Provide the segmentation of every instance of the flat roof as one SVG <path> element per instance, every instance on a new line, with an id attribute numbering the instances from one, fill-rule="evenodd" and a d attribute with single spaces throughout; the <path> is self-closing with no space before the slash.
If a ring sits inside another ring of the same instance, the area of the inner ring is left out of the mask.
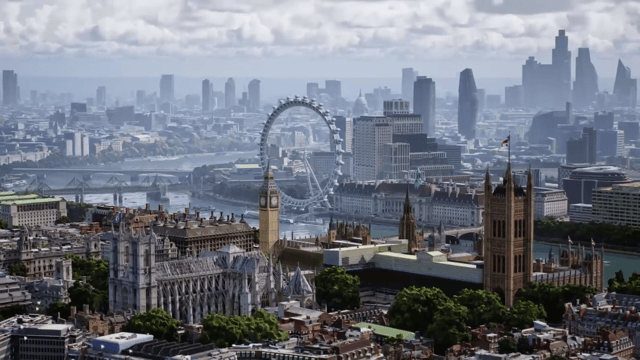
<path id="1" fill-rule="evenodd" d="M 371 328 L 376 334 L 381 335 L 387 337 L 394 337 L 399 334 L 401 334 L 405 340 L 414 340 L 416 335 L 412 332 L 402 330 L 394 328 L 370 323 L 362 322 L 353 326 L 360 329 L 365 328 Z"/>
<path id="2" fill-rule="evenodd" d="M 406 254 L 402 253 L 387 252 L 383 252 L 375 255 L 376 256 L 383 256 L 399 258 L 404 259 L 417 261 L 417 255 Z M 446 266 L 452 266 L 462 268 L 470 268 L 474 269 L 478 267 L 475 265 L 465 263 L 458 261 L 452 262 L 454 261 L 445 260 L 447 261 L 438 261 L 433 264 L 442 264 Z M 434 251 L 426 253 L 432 256 L 440 256 L 445 254 L 440 252 Z"/>
<path id="3" fill-rule="evenodd" d="M 0 202 L 10 200 L 15 200 L 34 199 L 39 197 L 39 195 L 37 194 L 28 194 L 26 195 L 17 195 L 1 196 L 0 194 Z"/>
<path id="4" fill-rule="evenodd" d="M 6 205 L 17 204 L 15 205 L 36 204 L 41 203 L 58 202 L 64 199 L 60 198 L 40 198 L 38 199 L 33 199 L 17 200 L 13 201 L 13 200 L 6 201 L 0 200 L 0 204 Z"/>

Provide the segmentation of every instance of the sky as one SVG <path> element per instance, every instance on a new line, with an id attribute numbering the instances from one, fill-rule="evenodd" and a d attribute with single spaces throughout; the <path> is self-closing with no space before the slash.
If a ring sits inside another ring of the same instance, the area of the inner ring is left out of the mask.
<path id="1" fill-rule="evenodd" d="M 631 67 L 633 76 L 640 73 L 640 0 L 194 0 L 0 0 L 0 68 L 14 70 L 25 76 L 70 76 L 87 77 L 158 76 L 163 73 L 194 77 L 202 76 L 223 77 L 233 76 L 313 78 L 384 77 L 400 77 L 401 67 L 414 67 L 423 75 L 438 77 L 453 77 L 467 66 L 473 68 L 476 78 L 520 77 L 522 63 L 532 54 L 544 63 L 549 63 L 558 29 L 566 29 L 574 57 L 578 47 L 589 46 L 600 77 L 614 77 L 618 57 Z"/>

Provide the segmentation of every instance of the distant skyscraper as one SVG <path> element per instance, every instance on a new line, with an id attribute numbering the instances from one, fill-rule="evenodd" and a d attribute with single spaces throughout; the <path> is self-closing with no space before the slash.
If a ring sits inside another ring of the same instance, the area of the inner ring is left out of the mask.
<path id="1" fill-rule="evenodd" d="M 160 99 L 161 103 L 169 102 L 169 103 L 173 102 L 175 98 L 174 89 L 174 75 L 170 74 L 162 75 L 160 82 Z"/>
<path id="2" fill-rule="evenodd" d="M 589 48 L 578 48 L 578 55 L 576 58 L 576 75 L 573 88 L 573 103 L 575 107 L 584 108 L 594 105 L 597 99 L 598 87 L 598 76 L 595 67 L 591 62 Z"/>
<path id="3" fill-rule="evenodd" d="M 568 49 L 568 39 L 565 34 L 565 30 L 560 30 L 559 34 L 556 38 L 556 46 L 552 51 L 552 64 L 542 64 L 537 62 L 533 56 L 529 57 L 522 69 L 522 82 L 524 93 L 525 105 L 529 107 L 562 108 L 566 102 L 571 100 L 571 53 Z"/>
<path id="4" fill-rule="evenodd" d="M 225 108 L 230 108 L 236 105 L 235 83 L 235 82 L 233 78 L 229 78 L 225 84 Z"/>
<path id="5" fill-rule="evenodd" d="M 341 82 L 337 80 L 326 80 L 325 83 L 325 90 L 328 95 L 333 99 L 337 99 L 341 98 Z"/>
<path id="6" fill-rule="evenodd" d="M 311 99 L 314 99 L 318 97 L 319 93 L 319 87 L 318 83 L 307 83 L 307 97 Z"/>
<path id="7" fill-rule="evenodd" d="M 478 89 L 477 93 L 478 95 L 478 101 L 479 99 L 478 108 L 480 112 L 486 108 L 486 93 L 485 89 Z"/>
<path id="8" fill-rule="evenodd" d="M 567 142 L 566 147 L 567 147 L 566 162 L 568 164 L 581 164 L 579 163 L 595 164 L 596 162 L 597 131 L 592 128 L 585 127 L 583 130 L 582 137 L 579 139 L 570 138 Z"/>
<path id="9" fill-rule="evenodd" d="M 249 82 L 248 87 L 249 110 L 252 112 L 259 112 L 261 104 L 260 97 L 260 80 L 254 79 Z"/>
<path id="10" fill-rule="evenodd" d="M 140 107 L 144 106 L 145 102 L 146 95 L 146 91 L 144 90 L 137 90 L 136 93 L 136 106 Z"/>
<path id="11" fill-rule="evenodd" d="M 211 107 L 211 101 L 212 97 L 211 90 L 211 85 L 210 80 L 206 79 L 202 81 L 202 111 L 204 112 L 208 112 L 212 110 Z"/>
<path id="12" fill-rule="evenodd" d="M 505 107 L 510 108 L 519 108 L 524 106 L 524 96 L 523 89 L 522 85 L 513 85 L 515 86 L 505 87 Z"/>
<path id="13" fill-rule="evenodd" d="M 557 97 L 555 100 L 555 106 L 559 108 L 563 107 L 567 101 L 571 101 L 571 53 L 568 49 L 568 38 L 565 34 L 565 30 L 559 30 L 559 34 L 555 39 L 555 47 L 552 51 L 552 65 L 555 69 L 557 78 L 556 82 L 557 86 L 556 91 Z"/>
<path id="14" fill-rule="evenodd" d="M 478 104 L 477 89 L 472 69 L 467 68 L 460 73 L 458 108 L 458 132 L 463 135 L 468 139 L 474 139 L 476 135 L 476 125 L 478 110 Z"/>
<path id="15" fill-rule="evenodd" d="M 352 146 L 354 158 L 354 179 L 361 181 L 366 181 L 378 179 L 382 179 L 384 148 L 384 144 L 392 143 L 393 135 L 393 128 L 388 117 L 372 116 L 364 116 L 356 119 L 354 127 L 353 140 Z"/>
<path id="16" fill-rule="evenodd" d="M 436 84 L 432 79 L 425 76 L 418 76 L 414 84 L 414 89 L 413 110 L 414 114 L 422 115 L 423 127 L 423 132 L 432 136 L 435 135 L 435 113 L 436 91 Z"/>
<path id="17" fill-rule="evenodd" d="M 31 90 L 30 95 L 30 100 L 32 105 L 34 105 L 38 104 L 38 94 L 37 90 Z"/>
<path id="18" fill-rule="evenodd" d="M 352 118 L 347 118 L 343 116 L 335 116 L 336 123 L 335 124 L 339 131 L 340 138 L 343 140 L 343 150 L 348 153 L 352 153 L 353 129 L 353 122 Z"/>
<path id="19" fill-rule="evenodd" d="M 106 87 L 104 86 L 100 86 L 97 88 L 96 95 L 96 105 L 99 106 L 106 106 Z"/>
<path id="20" fill-rule="evenodd" d="M 411 102 L 414 100 L 414 83 L 419 72 L 413 70 L 413 68 L 402 68 L 402 99 Z"/>
<path id="21" fill-rule="evenodd" d="M 623 64 L 621 60 L 619 60 L 617 70 L 613 93 L 619 106 L 636 108 L 637 99 L 637 79 L 631 79 L 631 69 Z"/>
<path id="22" fill-rule="evenodd" d="M 7 106 L 14 105 L 18 105 L 19 95 L 19 90 L 17 78 L 17 74 L 12 70 L 3 70 L 3 105 Z"/>

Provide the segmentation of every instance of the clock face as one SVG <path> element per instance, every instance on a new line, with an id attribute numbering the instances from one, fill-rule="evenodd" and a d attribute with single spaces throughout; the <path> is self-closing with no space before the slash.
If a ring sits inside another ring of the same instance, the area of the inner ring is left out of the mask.
<path id="1" fill-rule="evenodd" d="M 260 205 L 264 207 L 265 206 L 266 206 L 267 201 L 266 197 L 260 197 Z"/>
<path id="2" fill-rule="evenodd" d="M 278 205 L 278 198 L 276 196 L 272 196 L 274 197 L 271 197 L 271 206 L 275 207 L 276 206 Z"/>

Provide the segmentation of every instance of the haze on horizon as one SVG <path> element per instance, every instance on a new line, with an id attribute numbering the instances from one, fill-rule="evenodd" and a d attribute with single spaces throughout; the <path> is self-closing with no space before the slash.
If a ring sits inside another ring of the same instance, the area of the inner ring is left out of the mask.
<path id="1" fill-rule="evenodd" d="M 269 2 L 253 0 L 4 0 L 0 4 L 0 61 L 3 69 L 12 69 L 24 76 L 68 76 L 91 77 L 154 76 L 164 73 L 173 73 L 179 76 L 331 77 L 399 77 L 401 68 L 410 66 L 429 76 L 450 78 L 466 67 L 472 67 L 477 78 L 505 77 L 520 78 L 522 65 L 528 56 L 535 56 L 544 63 L 549 63 L 558 29 L 567 29 L 570 50 L 576 55 L 578 47 L 590 47 L 593 62 L 602 78 L 614 77 L 617 59 L 621 58 L 636 74 L 640 69 L 640 2 L 632 0 L 539 0 L 530 3 L 519 0 L 350 0 L 276 0 Z"/>

